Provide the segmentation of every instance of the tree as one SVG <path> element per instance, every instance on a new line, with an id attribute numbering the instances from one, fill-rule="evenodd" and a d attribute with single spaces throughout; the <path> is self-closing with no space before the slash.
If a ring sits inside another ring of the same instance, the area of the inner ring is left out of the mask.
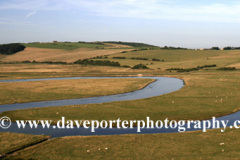
<path id="1" fill-rule="evenodd" d="M 17 52 L 21 51 L 25 49 L 25 46 L 21 45 L 22 44 L 13 43 L 12 44 L 8 44 L 0 45 L 0 54 L 3 54 L 8 55 L 13 54 Z"/>
<path id="2" fill-rule="evenodd" d="M 232 50 L 232 47 L 228 46 L 229 47 L 224 47 L 224 50 Z"/>
<path id="3" fill-rule="evenodd" d="M 210 49 L 215 50 L 220 50 L 220 48 L 218 47 L 213 47 Z"/>

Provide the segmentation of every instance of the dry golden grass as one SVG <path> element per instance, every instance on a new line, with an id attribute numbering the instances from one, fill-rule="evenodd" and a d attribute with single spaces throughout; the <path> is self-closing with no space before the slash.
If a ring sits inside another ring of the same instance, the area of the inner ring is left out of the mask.
<path id="1" fill-rule="evenodd" d="M 54 100 L 61 99 L 68 99 L 88 97 L 116 94 L 128 92 L 135 90 L 140 89 L 144 87 L 149 83 L 154 80 L 148 79 L 129 79 L 90 79 L 68 80 L 52 80 L 46 81 L 24 82 L 0 83 L 1 96 L 0 97 L 0 104 L 13 103 L 18 103 L 36 101 Z"/>
<path id="2" fill-rule="evenodd" d="M 132 49 L 105 49 L 107 50 L 101 49 L 99 50 L 87 48 L 82 48 L 74 50 L 68 50 L 54 49 L 38 48 L 28 47 L 23 51 L 15 54 L 2 57 L 0 57 L 0 61 L 6 62 L 25 61 L 27 60 L 32 61 L 34 60 L 39 62 L 48 61 L 56 61 L 69 62 L 73 62 L 79 59 L 83 59 L 90 58 L 98 56 L 109 55 L 119 53 L 123 51 L 128 51 Z"/>
<path id="3" fill-rule="evenodd" d="M 0 59 L 4 58 L 5 56 L 6 58 L 6 55 L 0 54 Z"/>
<path id="4" fill-rule="evenodd" d="M 72 77 L 91 76 L 95 76 L 99 77 L 106 76 L 104 77 L 115 76 L 126 76 L 124 77 L 133 76 L 138 76 L 138 74 L 142 74 L 146 76 L 153 76 L 154 72 L 153 70 L 136 70 L 128 68 L 121 67 L 99 66 L 93 66 L 89 65 L 87 66 L 77 65 L 79 64 L 73 65 L 67 65 L 45 64 L 26 64 L 28 63 L 22 64 L 1 64 L 0 62 L 0 79 L 16 79 L 37 78 L 62 77 Z"/>
<path id="5" fill-rule="evenodd" d="M 77 65 L 79 64 L 71 65 L 66 65 L 48 64 L 0 64 L 0 72 L 5 73 L 14 72 L 12 73 L 29 72 L 36 72 L 34 73 L 50 72 L 54 73 L 65 72 L 84 73 L 95 72 L 93 71 L 101 73 L 102 72 L 124 72 L 135 71 L 128 68 L 118 67 L 100 66 L 90 66 L 92 65 L 87 66 Z"/>
<path id="6" fill-rule="evenodd" d="M 240 67 L 240 63 L 235 63 L 237 64 L 233 64 L 226 66 L 229 67 L 234 67 L 239 69 Z"/>

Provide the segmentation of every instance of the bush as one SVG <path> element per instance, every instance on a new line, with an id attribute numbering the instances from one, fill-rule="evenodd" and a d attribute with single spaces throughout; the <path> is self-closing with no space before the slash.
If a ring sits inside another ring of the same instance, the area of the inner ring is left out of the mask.
<path id="1" fill-rule="evenodd" d="M 92 59 L 105 59 L 109 58 L 105 55 L 106 56 L 100 56 L 92 57 Z"/>
<path id="2" fill-rule="evenodd" d="M 214 64 L 212 65 L 210 65 L 198 66 L 195 68 L 189 68 L 185 69 L 181 68 L 174 68 L 166 69 L 167 70 L 171 70 L 169 71 L 173 70 L 176 70 L 178 72 L 184 72 L 197 71 L 197 70 L 209 67 L 215 67 L 218 65 Z"/>
<path id="3" fill-rule="evenodd" d="M 224 47 L 224 50 L 232 50 L 233 48 L 229 46 L 228 47 Z"/>
<path id="4" fill-rule="evenodd" d="M 140 60 L 149 60 L 146 58 L 137 58 L 133 57 L 129 59 Z"/>
<path id="5" fill-rule="evenodd" d="M 157 59 L 153 58 L 155 59 L 152 59 L 152 61 L 160 61 L 164 62 L 164 60 Z"/>
<path id="6" fill-rule="evenodd" d="M 21 45 L 22 44 L 13 43 L 12 44 L 8 44 L 0 45 L 0 52 L 1 54 L 10 55 L 16 53 L 25 49 L 25 46 Z"/>
<path id="7" fill-rule="evenodd" d="M 31 61 L 22 61 L 22 63 L 32 63 L 45 64 L 67 64 L 67 62 L 57 61 L 48 61 L 38 62 L 34 60 L 35 61 L 29 62 Z"/>
<path id="8" fill-rule="evenodd" d="M 133 65 L 132 69 L 149 69 L 146 65 L 142 64 L 138 64 L 134 66 Z"/>
<path id="9" fill-rule="evenodd" d="M 178 72 L 184 72 L 197 71 L 200 69 L 198 68 L 190 68 L 186 69 L 182 69 L 177 71 Z"/>
<path id="10" fill-rule="evenodd" d="M 165 69 L 168 70 L 183 70 L 183 68 L 171 68 L 169 69 Z"/>
<path id="11" fill-rule="evenodd" d="M 126 57 L 113 57 L 113 59 L 126 59 Z"/>
<path id="12" fill-rule="evenodd" d="M 234 67 L 223 67 L 221 68 L 216 69 L 218 70 L 236 70 L 236 68 Z"/>
<path id="13" fill-rule="evenodd" d="M 216 67 L 218 65 L 214 64 L 213 65 L 209 65 L 199 66 L 196 68 L 200 69 L 212 67 Z"/>
<path id="14" fill-rule="evenodd" d="M 210 49 L 215 50 L 220 50 L 220 48 L 218 47 L 213 47 Z"/>
<path id="15" fill-rule="evenodd" d="M 185 72 L 196 71 L 200 69 L 198 68 L 189 68 L 185 69 L 181 68 L 173 68 L 169 69 L 165 69 L 167 70 L 171 70 L 169 71 L 176 70 L 178 72 Z"/>

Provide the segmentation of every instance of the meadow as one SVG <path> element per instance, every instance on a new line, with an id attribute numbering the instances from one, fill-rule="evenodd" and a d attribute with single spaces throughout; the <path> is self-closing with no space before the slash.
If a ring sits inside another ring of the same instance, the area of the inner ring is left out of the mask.
<path id="1" fill-rule="evenodd" d="M 109 160 L 114 159 L 122 159 L 126 160 L 134 159 L 145 160 L 146 158 L 151 160 L 160 159 L 188 160 L 203 159 L 217 159 L 238 159 L 240 155 L 239 151 L 240 147 L 239 130 L 231 130 L 229 129 L 222 133 L 218 130 L 208 130 L 206 134 L 199 131 L 189 132 L 185 133 L 169 134 L 124 135 L 102 136 L 91 136 L 87 137 L 81 136 L 56 138 L 28 148 L 20 151 L 9 157 L 11 159 L 75 159 L 79 160 L 84 159 L 105 159 Z"/>
<path id="2" fill-rule="evenodd" d="M 239 68 L 240 55 L 238 50 L 232 50 L 228 51 L 224 50 L 223 51 L 219 50 L 172 50 L 157 49 L 153 50 L 133 51 L 132 51 L 125 53 L 114 54 L 107 57 L 111 60 L 113 60 L 119 62 L 123 65 L 127 65 L 132 66 L 140 63 L 145 64 L 150 68 L 163 70 L 171 68 L 190 68 L 205 65 L 210 65 L 215 64 L 218 66 L 223 66 L 227 65 L 235 66 Z M 149 60 L 138 60 L 130 59 L 134 57 L 137 58 L 146 58 Z M 126 57 L 126 59 L 115 59 L 112 57 Z M 156 59 L 163 60 L 165 61 L 152 61 L 152 59 Z"/>
<path id="3" fill-rule="evenodd" d="M 82 98 L 99 96 L 116 94 L 129 92 L 140 89 L 144 87 L 148 84 L 154 80 L 148 79 L 80 79 L 78 80 L 50 80 L 46 81 L 24 82 L 0 83 L 1 95 L 0 100 L 1 104 L 22 103 L 26 102 L 41 101 L 52 100 L 67 99 Z"/>
<path id="4" fill-rule="evenodd" d="M 148 116 L 153 120 L 162 120 L 166 118 L 173 120 L 200 120 L 212 118 L 213 116 L 218 117 L 236 112 L 240 110 L 240 105 L 239 101 L 240 95 L 240 73 L 239 69 L 240 57 L 240 50 L 221 51 L 205 50 L 171 50 L 155 49 L 151 50 L 129 51 L 126 53 L 114 53 L 106 59 L 120 62 L 121 65 L 128 65 L 132 66 L 141 63 L 146 64 L 150 69 L 141 70 L 128 68 L 100 66 L 91 66 L 52 64 L 23 64 L 25 63 L 0 64 L 0 79 L 44 78 L 49 77 L 104 76 L 137 76 L 141 74 L 144 76 L 156 76 L 175 77 L 185 80 L 185 85 L 181 90 L 161 96 L 138 100 L 106 103 L 45 108 L 39 108 L 23 110 L 19 110 L 1 113 L 0 116 L 9 116 L 12 120 L 21 119 L 52 119 L 55 123 L 63 116 L 69 119 L 84 119 L 109 120 L 119 118 L 128 120 L 135 119 L 143 120 Z M 223 133 L 218 130 L 209 130 L 206 134 L 199 131 L 169 134 L 120 135 L 108 136 L 92 136 L 86 137 L 82 136 L 55 138 L 28 148 L 18 151 L 6 158 L 15 159 L 107 159 L 147 159 L 189 159 L 237 159 L 239 156 L 239 146 L 240 142 L 238 139 L 239 131 L 235 129 L 228 129 Z M 87 86 L 95 89 L 97 84 L 100 91 L 88 90 L 90 96 L 96 95 L 105 90 L 107 83 L 112 84 L 113 88 L 102 94 L 112 94 L 116 83 L 120 84 L 118 92 L 122 92 L 139 89 L 149 83 L 149 80 L 135 81 L 130 81 L 95 81 L 90 84 L 90 80 L 86 80 Z M 79 81 L 71 81 L 72 86 L 67 84 L 69 81 L 60 82 L 56 85 L 60 92 L 67 90 L 66 94 L 69 98 L 74 97 L 79 86 L 75 85 Z M 188 68 L 214 64 L 218 65 L 216 67 L 204 68 L 196 71 L 186 72 L 169 71 L 168 68 Z M 5 93 L 0 96 L 5 96 L 10 93 L 17 93 L 18 87 L 13 83 L 2 87 Z M 9 137 L 8 144 L 16 144 L 21 146 L 23 140 L 16 143 L 16 139 L 11 139 L 12 134 L 6 135 L 5 138 Z M 231 66 L 238 68 L 233 71 L 227 71 L 217 70 L 218 68 Z M 46 84 L 39 82 L 31 85 L 40 87 L 43 86 L 47 87 L 52 86 L 51 81 Z M 32 93 L 34 89 L 30 87 L 23 87 L 20 91 Z M 133 60 L 132 57 L 146 58 L 149 60 Z M 152 59 L 164 59 L 164 62 L 152 61 Z M 115 59 L 112 57 L 126 57 L 126 59 Z M 3 153 L 8 153 L 11 149 L 6 148 Z M 31 136 L 26 143 L 31 144 Z M 50 87 L 50 91 L 54 93 L 54 89 Z M 19 97 L 19 101 L 22 101 L 23 97 Z M 26 82 L 25 86 L 31 82 Z M 82 93 L 81 96 L 87 96 Z M 52 98 L 48 96 L 44 98 Z"/>

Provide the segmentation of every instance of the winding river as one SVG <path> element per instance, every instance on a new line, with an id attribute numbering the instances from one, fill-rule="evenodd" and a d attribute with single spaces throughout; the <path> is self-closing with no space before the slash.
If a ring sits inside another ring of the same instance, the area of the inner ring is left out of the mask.
<path id="1" fill-rule="evenodd" d="M 66 100 L 44 101 L 40 102 L 20 103 L 12 104 L 0 105 L 0 113 L 8 111 L 23 109 L 59 106 L 74 105 L 82 104 L 101 103 L 119 101 L 134 100 L 153 97 L 158 96 L 176 91 L 180 89 L 184 86 L 184 81 L 176 78 L 158 77 L 68 77 L 66 78 L 54 78 L 32 79 L 27 79 L 5 80 L 0 80 L 0 83 L 5 82 L 24 82 L 35 81 L 56 80 L 79 79 L 83 79 L 116 78 L 148 78 L 157 80 L 148 85 L 144 88 L 139 90 L 127 93 L 113 95 L 94 97 L 89 98 L 71 99 Z M 39 127 L 36 129 L 32 129 L 27 125 L 25 129 L 19 129 L 16 123 L 12 123 L 11 127 L 4 129 L 0 128 L 0 132 L 10 132 L 30 134 L 41 135 L 41 134 L 50 135 L 54 138 L 55 137 L 82 135 L 86 136 L 93 135 L 116 135 L 123 134 L 142 134 L 165 133 L 169 133 L 178 132 L 178 128 L 166 128 L 156 129 L 158 128 L 150 129 L 142 129 L 140 133 L 138 132 L 136 127 L 132 129 L 120 129 L 116 128 L 108 129 L 110 128 L 102 129 L 96 129 L 95 133 L 88 129 L 81 128 L 67 129 L 58 129 L 51 126 L 49 129 Z M 235 113 L 224 117 L 217 118 L 217 120 L 229 120 L 228 126 L 231 126 L 234 121 L 240 119 L 240 111 Z M 192 127 L 185 130 L 188 131 L 199 130 Z M 122 117 L 116 117 L 117 119 Z M 203 122 L 200 123 L 203 125 Z"/>

